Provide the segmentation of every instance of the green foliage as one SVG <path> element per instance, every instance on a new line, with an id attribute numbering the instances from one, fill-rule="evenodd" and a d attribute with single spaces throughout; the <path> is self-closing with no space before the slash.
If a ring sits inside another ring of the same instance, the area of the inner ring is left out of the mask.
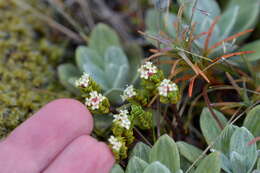
<path id="1" fill-rule="evenodd" d="M 201 126 L 203 134 L 208 141 L 209 145 L 214 143 L 215 144 L 211 147 L 219 152 L 220 152 L 221 158 L 221 167 L 228 173 L 250 173 L 255 166 L 258 154 L 257 150 L 256 143 L 250 143 L 254 138 L 253 133 L 259 134 L 259 130 L 257 130 L 259 123 L 259 118 L 257 112 L 259 110 L 259 106 L 254 107 L 248 114 L 244 122 L 244 127 L 239 128 L 239 127 L 232 125 L 225 125 L 223 132 L 217 125 L 216 121 L 212 116 L 210 112 L 205 112 L 205 108 L 201 115 Z M 224 119 L 224 116 L 219 112 L 215 112 L 219 119 Z M 205 117 L 207 117 L 208 124 L 206 125 Z M 248 130 L 252 130 L 251 132 Z M 247 127 L 248 129 L 244 128 Z"/>
<path id="2" fill-rule="evenodd" d="M 146 145 L 142 143 L 138 143 L 133 149 L 132 154 L 128 163 L 126 167 L 126 173 L 146 173 L 150 172 L 161 173 L 183 173 L 183 168 L 180 167 L 180 157 L 177 146 L 180 146 L 181 150 L 180 154 L 188 157 L 186 158 L 190 158 L 190 161 L 193 160 L 200 155 L 202 151 L 194 147 L 189 144 L 182 142 L 175 143 L 173 139 L 166 135 L 162 135 L 158 140 L 151 149 Z M 220 173 L 221 165 L 220 152 L 214 152 L 207 156 L 203 159 L 198 164 L 195 172 L 200 173 Z M 115 167 L 110 173 L 117 173 Z M 141 158 L 147 159 L 147 155 L 149 155 L 150 159 L 145 161 Z M 194 152 L 195 156 L 191 156 Z M 123 171 L 120 168 L 120 173 Z M 187 153 L 190 151 L 192 153 Z"/>
<path id="3" fill-rule="evenodd" d="M 173 140 L 173 139 L 166 135 L 160 137 L 152 148 L 150 154 L 150 162 L 159 161 L 163 164 L 167 166 L 171 171 L 171 172 L 175 172 L 179 170 L 180 168 L 180 160 L 179 153 L 177 145 Z"/>
<path id="4" fill-rule="evenodd" d="M 200 126 L 203 134 L 209 146 L 213 141 L 214 141 L 219 134 L 220 134 L 221 130 L 216 120 L 212 118 L 211 112 L 210 112 L 208 108 L 204 108 L 201 114 L 200 119 Z M 226 118 L 222 115 L 222 113 L 215 110 L 214 111 L 216 115 L 219 119 L 223 126 L 223 127 L 225 126 L 227 122 Z"/>
<path id="5" fill-rule="evenodd" d="M 209 30 L 211 26 L 215 21 L 217 16 L 220 16 L 219 20 L 216 24 L 209 40 L 209 47 L 220 41 L 230 36 L 248 29 L 253 29 L 257 23 L 260 10 L 260 2 L 257 0 L 251 0 L 249 2 L 242 0 L 230 0 L 227 6 L 222 13 L 218 4 L 216 0 L 201 0 L 197 1 L 195 8 L 194 6 L 195 1 L 191 2 L 186 0 L 178 0 L 179 4 L 184 6 L 184 13 L 185 19 L 182 18 L 180 23 L 179 30 L 185 30 L 190 22 L 191 16 L 193 16 L 192 21 L 197 24 L 195 28 L 194 34 L 198 35 Z M 181 39 L 180 33 L 177 33 L 177 29 L 173 24 L 178 20 L 176 15 L 173 13 L 161 13 L 156 10 L 148 10 L 146 17 L 146 25 L 147 33 L 154 35 L 158 35 L 159 31 L 160 30 L 172 37 L 172 39 Z M 249 34 L 243 36 L 238 38 L 235 43 L 225 42 L 218 48 L 216 48 L 207 55 L 211 57 L 214 56 L 219 56 L 223 53 L 231 52 L 236 49 L 236 43 L 240 43 L 245 40 Z M 201 53 L 208 53 L 207 50 L 202 50 L 205 48 L 206 34 L 198 39 L 194 40 L 193 51 L 207 51 Z M 185 42 L 180 46 L 185 47 Z M 197 46 L 200 49 L 196 49 Z M 161 22 L 158 24 L 159 20 Z"/>
<path id="6" fill-rule="evenodd" d="M 62 97 L 70 96 L 67 92 L 63 91 L 60 85 L 56 82 L 55 75 L 56 75 L 55 68 L 63 52 L 62 48 L 40 36 L 48 37 L 47 31 L 45 25 L 38 20 L 30 13 L 19 8 L 12 1 L 0 1 L 0 13 L 1 17 L 0 30 L 0 91 L 0 138 L 5 136 L 21 123 L 29 117 L 46 103 L 57 98 Z M 30 2 L 35 3 L 35 1 L 31 0 Z"/>
<path id="7" fill-rule="evenodd" d="M 192 145 L 188 144 L 189 143 L 178 141 L 180 142 L 177 142 L 178 149 L 181 156 L 182 156 L 186 159 L 191 163 L 195 162 L 197 158 L 201 155 L 203 151 Z"/>
<path id="8" fill-rule="evenodd" d="M 150 147 L 147 145 L 141 142 L 139 142 L 135 145 L 134 149 L 133 149 L 130 157 L 131 157 L 135 156 L 140 158 L 141 159 L 147 162 L 149 162 L 149 152 L 150 154 L 151 147 Z"/>
<path id="9" fill-rule="evenodd" d="M 243 126 L 247 128 L 253 135 L 253 136 L 257 137 L 260 136 L 260 125 L 259 127 L 260 121 L 260 105 L 257 106 L 253 108 L 253 109 L 249 111 L 244 122 Z M 258 148 L 260 148 L 260 145 L 258 145 Z"/>
<path id="10" fill-rule="evenodd" d="M 77 68 L 72 65 L 65 67 L 63 65 L 59 67 L 59 77 L 62 84 L 73 92 L 75 92 L 75 87 L 73 84 L 76 75 L 85 72 L 89 74 L 101 87 L 105 94 L 113 104 L 123 103 L 120 97 L 126 84 L 130 84 L 134 83 L 137 77 L 136 71 L 141 62 L 142 52 L 140 48 L 136 45 L 132 44 L 126 46 L 127 56 L 120 43 L 118 35 L 111 28 L 104 24 L 98 24 L 92 31 L 90 35 L 89 43 L 89 47 L 83 46 L 79 46 L 76 51 L 76 60 Z M 69 71 L 73 69 L 74 73 L 69 75 Z M 74 69 L 78 69 L 77 71 Z"/>
<path id="11" fill-rule="evenodd" d="M 208 156 L 203 159 L 195 171 L 195 173 L 220 173 L 221 167 L 220 153 L 216 152 L 209 154 Z"/>

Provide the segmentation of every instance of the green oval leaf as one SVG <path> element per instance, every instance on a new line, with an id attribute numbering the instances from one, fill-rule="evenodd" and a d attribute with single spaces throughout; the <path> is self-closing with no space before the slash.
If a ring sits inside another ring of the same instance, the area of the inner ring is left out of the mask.
<path id="1" fill-rule="evenodd" d="M 120 47 L 115 47 L 113 46 L 108 48 L 105 54 L 105 60 L 104 58 L 105 68 L 105 73 L 106 79 L 109 84 L 111 88 L 124 88 L 127 83 L 128 79 L 129 68 L 129 64 L 126 56 L 123 51 Z"/>
<path id="2" fill-rule="evenodd" d="M 257 150 L 256 145 L 255 143 L 250 145 L 248 144 L 254 137 L 246 128 L 242 127 L 242 128 L 237 129 L 234 133 L 231 138 L 230 145 L 230 152 L 233 153 L 238 153 L 236 154 L 232 154 L 234 155 L 234 159 L 232 160 L 236 160 L 238 161 L 242 160 L 242 163 L 239 164 L 243 164 L 243 169 L 241 170 L 247 170 L 245 171 L 250 172 L 253 168 L 257 158 Z M 237 171 L 239 171 L 237 166 L 232 164 L 232 169 Z"/>
<path id="3" fill-rule="evenodd" d="M 196 170 L 195 173 L 220 173 L 221 168 L 220 153 L 216 152 L 210 154 L 202 160 Z"/>
<path id="4" fill-rule="evenodd" d="M 135 156 L 138 157 L 143 160 L 147 162 L 149 162 L 149 154 L 151 150 L 151 147 L 150 147 L 142 142 L 138 142 L 133 149 L 131 153 L 131 157 Z"/>
<path id="5" fill-rule="evenodd" d="M 108 26 L 104 24 L 100 23 L 93 29 L 90 35 L 89 43 L 89 47 L 97 52 L 100 56 L 104 56 L 105 53 L 108 47 L 113 46 L 120 46 L 120 43 L 119 38 L 117 34 L 113 29 Z"/>
<path id="6" fill-rule="evenodd" d="M 244 121 L 244 122 L 243 126 L 247 128 L 253 135 L 255 137 L 256 137 L 260 136 L 260 105 L 257 105 L 259 106 L 255 106 L 252 110 L 251 109 L 248 113 Z M 258 146 L 260 149 L 260 144 Z"/>
<path id="7" fill-rule="evenodd" d="M 201 155 L 203 151 L 196 147 L 185 142 L 177 142 L 177 144 L 180 154 L 181 155 L 185 158 L 190 162 L 192 163 Z"/>
<path id="8" fill-rule="evenodd" d="M 206 140 L 206 141 L 209 145 L 218 137 L 221 132 L 221 130 L 216 121 L 212 116 L 208 108 L 204 108 L 200 116 L 200 126 L 203 134 Z M 222 113 L 215 110 L 214 111 L 216 115 L 219 119 L 223 125 L 224 126 L 226 125 L 227 121 L 223 114 Z"/>
<path id="9" fill-rule="evenodd" d="M 117 164 L 116 163 L 110 172 L 111 173 L 124 173 L 124 171 L 121 167 L 121 166 Z"/>
<path id="10" fill-rule="evenodd" d="M 145 169 L 148 165 L 148 163 L 137 157 L 133 156 L 129 161 L 127 166 L 126 173 L 143 173 Z"/>
<path id="11" fill-rule="evenodd" d="M 170 172 L 177 172 L 180 168 L 180 158 L 178 149 L 177 145 L 172 138 L 171 138 L 167 135 L 162 135 L 157 141 L 152 148 L 150 152 L 150 162 L 159 161 L 166 166 L 172 171 Z"/>
<path id="12" fill-rule="evenodd" d="M 144 173 L 171 173 L 171 172 L 167 167 L 160 163 L 161 162 L 155 161 L 157 162 L 154 162 L 147 167 L 144 171 Z"/>
<path id="13" fill-rule="evenodd" d="M 71 64 L 63 64 L 58 67 L 58 73 L 59 79 L 63 86 L 67 88 L 70 91 L 76 94 L 78 94 L 80 93 L 78 89 L 75 86 L 75 80 L 77 80 L 80 76 L 81 74 L 75 66 Z"/>

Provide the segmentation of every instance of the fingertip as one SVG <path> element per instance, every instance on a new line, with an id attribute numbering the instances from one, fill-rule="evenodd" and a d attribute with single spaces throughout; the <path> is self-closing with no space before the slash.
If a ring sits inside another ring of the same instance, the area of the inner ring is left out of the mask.
<path id="1" fill-rule="evenodd" d="M 85 127 L 87 127 L 86 132 L 88 134 L 90 134 L 93 129 L 93 118 L 91 114 L 84 104 L 74 99 L 65 98 L 59 99 L 53 101 L 49 103 L 40 110 L 45 110 L 49 112 L 57 112 L 56 116 L 57 115 L 63 116 L 58 118 L 68 119 L 70 121 L 74 120 L 75 121 L 79 123 L 85 122 Z"/>

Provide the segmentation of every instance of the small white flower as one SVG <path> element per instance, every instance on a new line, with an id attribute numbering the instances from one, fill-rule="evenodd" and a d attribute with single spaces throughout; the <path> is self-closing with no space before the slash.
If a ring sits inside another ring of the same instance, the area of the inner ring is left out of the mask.
<path id="1" fill-rule="evenodd" d="M 166 97 L 168 96 L 169 92 L 173 91 L 177 91 L 178 89 L 177 85 L 168 79 L 164 79 L 160 84 L 159 88 L 158 86 L 159 95 Z"/>
<path id="2" fill-rule="evenodd" d="M 135 97 L 137 93 L 134 91 L 133 85 L 128 86 L 124 91 L 122 96 L 121 94 L 121 97 L 123 101 L 128 100 L 126 99 L 133 97 L 134 95 Z"/>
<path id="3" fill-rule="evenodd" d="M 115 151 L 119 152 L 122 146 L 122 144 L 116 137 L 112 136 L 110 136 L 110 138 L 108 140 L 111 145 L 112 145 L 112 149 L 117 150 Z"/>
<path id="4" fill-rule="evenodd" d="M 120 110 L 120 113 L 118 114 L 113 115 L 114 119 L 113 122 L 115 122 L 121 126 L 122 127 L 128 130 L 130 129 L 131 123 L 128 117 L 128 113 L 130 113 L 126 110 Z"/>
<path id="5" fill-rule="evenodd" d="M 90 94 L 90 97 L 88 98 L 86 98 L 85 103 L 85 105 L 89 106 L 93 110 L 99 109 L 100 102 L 101 103 L 105 98 L 104 96 L 96 91 L 92 91 Z"/>
<path id="6" fill-rule="evenodd" d="M 85 71 L 82 76 L 77 80 L 75 82 L 75 86 L 78 87 L 86 87 L 84 88 L 88 87 L 89 82 L 90 78 L 89 73 L 88 75 Z"/>
<path id="7" fill-rule="evenodd" d="M 141 66 L 138 70 L 139 74 L 140 72 L 140 77 L 146 79 L 147 79 L 154 74 L 157 73 L 158 70 L 156 66 L 151 63 L 153 62 L 145 62 L 145 64 Z"/>

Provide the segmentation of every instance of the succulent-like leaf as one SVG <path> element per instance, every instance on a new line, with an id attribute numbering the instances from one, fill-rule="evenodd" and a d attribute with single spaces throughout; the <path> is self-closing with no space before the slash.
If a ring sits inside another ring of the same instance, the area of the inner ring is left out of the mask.
<path id="1" fill-rule="evenodd" d="M 153 9 L 150 9 L 149 11 L 148 9 L 145 20 L 146 28 L 149 32 L 149 33 L 153 34 L 157 34 L 159 33 L 159 29 L 163 31 L 165 31 L 165 27 L 162 21 L 163 21 L 162 17 L 158 11 Z"/>
<path id="2" fill-rule="evenodd" d="M 130 66 L 129 75 L 128 74 L 130 83 L 134 83 L 137 80 L 138 76 L 137 70 L 141 65 L 141 61 L 143 57 L 143 52 L 141 48 L 138 44 L 134 43 L 130 43 L 126 45 L 125 48 L 128 59 L 129 65 Z"/>
<path id="3" fill-rule="evenodd" d="M 135 156 L 138 157 L 147 162 L 149 162 L 149 154 L 151 149 L 152 148 L 147 145 L 141 142 L 138 142 L 133 149 L 131 153 L 131 154 L 130 158 L 131 157 Z"/>
<path id="4" fill-rule="evenodd" d="M 253 168 L 257 158 L 257 154 L 256 144 L 250 144 L 249 146 L 249 142 L 255 137 L 245 128 L 244 127 L 237 129 L 234 133 L 231 138 L 230 145 L 230 151 L 232 155 L 232 152 L 234 156 L 233 161 L 230 157 L 232 163 L 233 163 L 232 166 L 233 172 L 239 173 L 239 169 L 242 170 L 246 170 L 242 173 L 250 172 Z M 243 168 L 237 167 L 237 166 L 234 162 L 236 161 L 238 162 L 237 164 L 242 164 L 243 166 Z M 240 161 L 242 162 L 240 163 L 239 163 Z"/>
<path id="5" fill-rule="evenodd" d="M 117 88 L 113 88 L 108 90 L 103 94 L 108 98 L 109 98 L 109 101 L 114 104 L 117 104 L 122 103 L 122 98 L 120 96 L 122 95 L 123 91 L 122 89 Z"/>
<path id="6" fill-rule="evenodd" d="M 259 106 L 255 106 L 252 110 L 250 110 L 245 119 L 244 122 L 243 126 L 247 128 L 253 135 L 255 137 L 256 137 L 260 136 L 260 105 L 257 105 Z M 257 146 L 260 148 L 260 145 Z"/>
<path id="7" fill-rule="evenodd" d="M 185 142 L 178 142 L 175 144 L 177 144 L 180 154 L 181 155 L 185 158 L 190 162 L 192 163 L 201 155 L 203 151 L 196 147 Z"/>
<path id="8" fill-rule="evenodd" d="M 94 121 L 94 130 L 96 134 L 100 136 L 104 136 L 108 135 L 109 131 L 109 130 L 111 127 L 113 119 L 113 117 L 108 115 L 93 115 Z"/>
<path id="9" fill-rule="evenodd" d="M 103 90 L 107 90 L 109 87 L 107 80 L 104 74 L 106 74 L 105 73 L 102 67 L 104 67 L 104 60 L 99 56 L 95 50 L 89 48 L 84 46 L 81 46 L 77 48 L 76 53 L 76 63 L 79 68 L 81 71 L 82 72 L 86 72 L 101 86 Z"/>
<path id="10" fill-rule="evenodd" d="M 79 92 L 75 86 L 75 80 L 77 80 L 81 74 L 75 66 L 71 64 L 63 64 L 58 67 L 58 74 L 60 82 L 69 90 L 74 93 L 77 94 L 79 94 Z"/>
<path id="11" fill-rule="evenodd" d="M 253 53 L 245 55 L 246 60 L 249 62 L 253 63 L 258 60 L 260 60 L 260 40 L 256 40 L 256 41 L 251 42 L 245 45 L 240 49 L 238 50 L 241 51 L 255 51 L 255 53 Z M 232 58 L 236 61 L 242 62 L 241 61 L 243 60 L 240 58 L 236 57 Z"/>
<path id="12" fill-rule="evenodd" d="M 150 162 L 159 161 L 166 166 L 172 171 L 170 172 L 175 172 L 179 170 L 180 168 L 180 158 L 178 149 L 177 145 L 172 138 L 171 138 L 167 135 L 162 135 L 157 141 L 152 148 L 150 152 Z"/>
<path id="13" fill-rule="evenodd" d="M 185 172 L 188 168 L 189 169 L 192 163 L 185 158 L 184 156 L 180 155 L 180 165 L 181 169 Z M 190 173 L 194 173 L 195 169 L 196 168 L 191 168 Z"/>
<path id="14" fill-rule="evenodd" d="M 147 167 L 144 171 L 144 173 L 171 173 L 171 172 L 166 166 L 161 163 L 157 161 L 155 162 L 154 162 Z"/>
<path id="15" fill-rule="evenodd" d="M 193 9 L 193 8 L 195 1 L 178 0 L 178 1 L 180 4 L 184 4 L 186 8 L 186 10 L 184 11 L 186 18 L 190 19 L 191 15 L 192 17 L 192 12 L 194 11 L 193 23 L 194 22 L 198 23 L 196 24 L 201 24 L 201 22 L 208 18 L 214 19 L 215 17 L 220 16 L 220 8 L 216 0 L 198 0 L 196 6 L 194 7 L 195 11 Z"/>
<path id="16" fill-rule="evenodd" d="M 105 72 L 104 76 L 106 76 L 107 83 L 109 83 L 110 88 L 124 88 L 125 86 L 128 82 L 129 64 L 126 56 L 123 51 L 120 47 L 116 47 L 112 46 L 108 48 L 105 54 L 104 60 L 105 64 Z"/>
<path id="17" fill-rule="evenodd" d="M 203 134 L 205 138 L 207 143 L 210 145 L 217 137 L 221 132 L 221 130 L 216 121 L 212 116 L 208 108 L 204 108 L 200 116 L 200 126 Z M 224 127 L 226 125 L 227 121 L 223 114 L 221 112 L 214 110 L 215 113 L 217 117 L 218 117 Z"/>
<path id="18" fill-rule="evenodd" d="M 152 0 L 154 5 L 157 10 L 161 11 L 165 11 L 169 8 L 170 4 L 170 0 Z"/>
<path id="19" fill-rule="evenodd" d="M 177 20 L 177 16 L 175 14 L 171 13 L 167 13 L 163 15 L 163 22 L 164 20 L 166 30 L 172 38 L 176 38 L 177 32 L 176 34 L 176 29 L 174 25 L 175 21 Z"/>
<path id="20" fill-rule="evenodd" d="M 241 32 L 247 29 L 251 29 L 254 28 L 255 25 L 259 19 L 258 18 L 260 7 L 260 1 L 258 0 L 246 0 L 248 1 L 242 0 L 230 0 L 228 5 L 228 9 L 227 7 L 226 10 L 230 10 L 230 8 L 232 8 L 237 5 L 239 6 L 239 11 L 237 19 L 238 19 L 235 24 L 234 26 L 231 34 L 235 34 L 236 33 Z M 237 40 L 241 40 L 245 38 L 246 37 L 241 37 Z"/>
<path id="21" fill-rule="evenodd" d="M 239 173 L 246 173 L 248 172 L 246 167 L 245 164 L 246 160 L 245 160 L 246 158 L 236 152 L 231 152 L 230 157 L 230 161 L 231 161 L 230 163 L 232 168 L 232 172 Z"/>
<path id="22" fill-rule="evenodd" d="M 145 169 L 148 165 L 148 163 L 138 157 L 134 156 L 129 160 L 126 170 L 126 173 L 143 173 Z"/>
<path id="23" fill-rule="evenodd" d="M 108 26 L 104 24 L 100 23 L 93 29 L 90 35 L 89 43 L 89 47 L 97 52 L 100 56 L 104 56 L 105 53 L 108 47 L 109 48 L 111 46 L 120 46 L 120 43 L 119 38 L 116 32 Z"/>
<path id="24" fill-rule="evenodd" d="M 224 39 L 231 35 L 231 33 L 235 24 L 238 19 L 237 19 L 239 11 L 239 7 L 240 6 L 236 5 L 230 8 L 230 9 L 225 11 L 221 16 L 220 21 L 219 19 L 218 26 L 220 27 L 221 31 L 221 33 L 223 33 L 221 36 L 222 39 Z"/>
<path id="25" fill-rule="evenodd" d="M 221 133 L 221 134 L 216 142 L 214 146 L 214 150 L 215 149 L 222 152 L 223 154 L 227 156 L 229 155 L 230 143 L 231 137 L 235 131 L 235 130 L 239 128 L 240 127 L 238 127 L 234 125 L 227 125 Z"/>
<path id="26" fill-rule="evenodd" d="M 196 173 L 220 173 L 221 168 L 220 153 L 216 152 L 214 152 L 210 154 L 201 161 L 195 172 Z"/>
<path id="27" fill-rule="evenodd" d="M 225 169 L 225 172 L 230 173 L 232 173 L 232 170 L 231 163 L 228 157 L 222 153 L 220 153 L 221 157 L 220 155 L 221 159 L 221 167 L 224 171 Z"/>
<path id="28" fill-rule="evenodd" d="M 111 173 L 124 173 L 124 171 L 121 167 L 121 166 L 117 164 L 116 163 L 110 172 Z"/>

